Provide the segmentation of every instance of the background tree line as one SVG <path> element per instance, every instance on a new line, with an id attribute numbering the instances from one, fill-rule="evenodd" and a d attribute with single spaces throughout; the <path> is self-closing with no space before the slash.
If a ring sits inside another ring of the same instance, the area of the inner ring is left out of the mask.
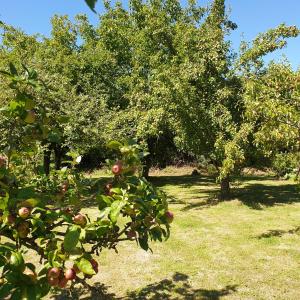
<path id="1" fill-rule="evenodd" d="M 232 48 L 227 36 L 238 26 L 231 21 L 226 13 L 224 0 L 213 0 L 208 7 L 200 7 L 194 0 L 183 6 L 178 0 L 130 0 L 128 10 L 119 3 L 112 5 L 105 1 L 105 12 L 101 15 L 97 26 L 91 25 L 85 15 L 78 15 L 73 22 L 66 16 L 53 16 L 51 36 L 29 35 L 20 30 L 2 22 L 1 27 L 0 69 L 5 70 L 11 61 L 18 67 L 22 64 L 36 70 L 47 89 L 33 91 L 40 104 L 47 102 L 47 119 L 51 126 L 51 134 L 43 132 L 35 133 L 45 137 L 42 143 L 45 173 L 49 172 L 51 159 L 55 162 L 56 168 L 60 167 L 64 154 L 71 148 L 75 148 L 85 155 L 83 162 L 89 167 L 95 166 L 109 154 L 104 146 L 107 140 L 134 138 L 146 147 L 150 154 L 144 161 L 146 175 L 151 165 L 167 166 L 174 158 L 198 161 L 204 158 L 216 168 L 223 197 L 228 197 L 231 177 L 244 166 L 267 160 L 274 161 L 279 170 L 296 165 L 300 146 L 299 91 L 299 71 L 293 71 L 288 63 L 264 65 L 263 59 L 265 55 L 285 46 L 287 38 L 298 36 L 299 30 L 295 27 L 282 24 L 260 35 L 250 43 L 242 43 L 240 52 L 236 53 Z M 13 140 L 17 146 L 23 133 L 1 114 L 0 128 L 1 132 L 0 144 L 3 149 Z M 1 76 L 0 101 L 2 107 L 10 100 L 9 82 Z"/>

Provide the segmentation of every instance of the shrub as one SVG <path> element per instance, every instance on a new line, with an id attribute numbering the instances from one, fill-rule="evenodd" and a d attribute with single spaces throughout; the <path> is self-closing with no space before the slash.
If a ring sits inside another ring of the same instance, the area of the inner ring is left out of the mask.
<path id="1" fill-rule="evenodd" d="M 276 154 L 272 162 L 272 167 L 278 177 L 282 177 L 287 174 L 292 173 L 294 169 L 298 167 L 297 162 L 297 156 L 293 153 L 279 153 L 277 154 Z"/>

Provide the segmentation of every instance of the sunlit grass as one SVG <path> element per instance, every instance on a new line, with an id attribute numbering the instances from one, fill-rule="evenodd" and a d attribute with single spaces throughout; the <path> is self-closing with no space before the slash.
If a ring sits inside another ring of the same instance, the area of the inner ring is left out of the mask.
<path id="1" fill-rule="evenodd" d="M 101 297 L 98 290 L 93 290 L 91 294 L 79 289 L 70 298 L 82 297 L 82 299 L 115 299 L 119 297 L 126 299 L 220 299 L 291 299 L 299 299 L 300 291 L 300 272 L 299 268 L 300 256 L 300 201 L 297 187 L 292 181 L 281 181 L 266 177 L 248 177 L 241 181 L 240 187 L 234 190 L 234 200 L 219 203 L 216 199 L 216 192 L 218 188 L 213 179 L 205 176 L 190 176 L 191 169 L 186 168 L 154 173 L 153 182 L 168 193 L 170 197 L 170 208 L 175 214 L 171 237 L 167 242 L 152 244 L 153 253 L 141 250 L 133 243 L 124 243 L 118 248 L 119 254 L 109 251 L 104 251 L 99 258 L 100 273 L 88 282 L 106 291 Z M 88 208 L 89 212 L 96 215 L 97 209 Z M 97 173 L 92 177 L 97 177 Z"/>

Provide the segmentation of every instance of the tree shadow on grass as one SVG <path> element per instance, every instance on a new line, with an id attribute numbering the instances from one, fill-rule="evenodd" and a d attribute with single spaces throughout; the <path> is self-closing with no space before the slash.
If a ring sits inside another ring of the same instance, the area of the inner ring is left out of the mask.
<path id="1" fill-rule="evenodd" d="M 79 287 L 74 288 L 70 291 L 64 290 L 52 295 L 52 300 L 102 300 L 173 300 L 177 299 L 188 300 L 217 300 L 222 298 L 222 297 L 230 294 L 236 292 L 236 285 L 229 285 L 221 289 L 194 289 L 189 283 L 189 277 L 185 274 L 177 272 L 169 279 L 165 279 L 156 283 L 150 284 L 136 291 L 129 292 L 126 297 L 117 297 L 115 294 L 109 293 L 105 285 L 97 283 L 92 286 L 89 290 Z"/>
<path id="2" fill-rule="evenodd" d="M 187 211 L 193 209 L 199 209 L 197 210 L 208 208 L 217 205 L 221 202 L 222 202 L 219 197 L 219 191 L 216 189 L 207 191 L 206 192 L 207 195 L 204 197 L 198 197 L 195 199 L 194 197 L 194 200 L 198 200 L 196 202 L 186 203 L 187 202 L 183 203 L 186 204 L 181 210 L 182 211 Z"/>
<path id="3" fill-rule="evenodd" d="M 251 183 L 245 187 L 239 188 L 234 192 L 233 196 L 239 200 L 244 204 L 254 209 L 263 209 L 264 207 L 268 207 L 278 205 L 290 204 L 300 202 L 299 188 L 296 184 L 274 185 L 269 185 L 261 183 L 250 184 Z"/>
<path id="4" fill-rule="evenodd" d="M 241 187 L 232 188 L 232 199 L 238 199 L 244 204 L 254 209 L 263 209 L 270 206 L 288 204 L 300 202 L 300 198 L 299 187 L 295 184 L 288 183 L 279 185 L 273 184 L 266 184 L 265 181 L 274 181 L 276 184 L 276 179 L 273 177 L 259 176 L 244 176 L 237 179 L 244 185 Z M 184 205 L 181 211 L 186 211 L 192 209 L 204 209 L 216 205 L 222 201 L 219 198 L 219 189 L 216 185 L 214 177 L 200 175 L 200 176 L 183 175 L 179 176 L 156 176 L 150 177 L 150 181 L 156 186 L 161 188 L 170 185 L 183 188 L 193 188 L 191 195 L 188 195 L 188 199 L 184 200 L 172 195 L 168 195 L 169 203 L 176 204 L 180 204 Z M 96 201 L 91 197 L 87 197 L 87 199 L 83 201 L 83 207 L 89 207 L 96 206 Z M 99 185 L 104 185 L 108 178 L 99 179 L 95 180 L 94 184 Z M 256 181 L 253 183 L 250 181 Z M 202 187 L 208 187 L 203 189 Z"/>
<path id="5" fill-rule="evenodd" d="M 236 291 L 236 285 L 231 285 L 219 290 L 215 289 L 211 290 L 205 289 L 193 289 L 188 281 L 189 277 L 185 274 L 176 272 L 171 279 L 165 279 L 156 283 L 148 285 L 145 287 L 137 291 L 131 292 L 128 295 L 125 299 L 130 300 L 172 300 L 178 299 L 191 300 L 195 299 L 199 300 L 201 299 L 205 300 L 207 299 L 216 300 L 221 299 L 221 297 L 228 295 Z"/>
<path id="6" fill-rule="evenodd" d="M 197 185 L 206 185 L 215 184 L 215 180 L 213 177 L 205 176 L 179 175 L 181 176 L 153 176 L 149 178 L 150 181 L 158 187 L 163 187 L 167 185 L 174 185 L 187 188 Z"/>
<path id="7" fill-rule="evenodd" d="M 57 290 L 55 291 L 50 299 L 53 300 L 113 300 L 122 299 L 117 297 L 116 296 L 116 295 L 112 293 L 108 292 L 108 287 L 103 284 L 99 283 L 95 283 L 94 285 L 89 288 L 84 287 L 81 285 L 77 285 L 74 287 L 68 290 L 69 289 L 63 290 Z"/>
<path id="8" fill-rule="evenodd" d="M 278 229 L 274 230 L 270 230 L 257 236 L 256 237 L 256 238 L 261 239 L 265 238 L 278 237 L 282 237 L 283 235 L 290 234 L 296 234 L 300 235 L 300 226 L 298 226 L 294 228 L 289 230 L 284 230 Z"/>
<path id="9" fill-rule="evenodd" d="M 189 193 L 188 191 L 189 196 L 187 200 L 183 200 L 178 197 L 172 195 L 168 195 L 169 203 L 176 204 L 181 204 L 185 205 L 183 211 L 196 208 L 200 208 L 199 209 L 211 206 L 217 204 L 218 193 L 218 189 L 214 187 L 216 183 L 215 182 L 215 178 L 207 176 L 200 176 L 184 175 L 179 176 L 154 176 L 149 179 L 156 187 L 162 188 L 171 185 L 175 186 L 177 188 L 182 188 L 186 189 L 193 188 Z M 209 187 L 207 189 L 203 189 L 200 187 L 205 187 Z"/>
<path id="10" fill-rule="evenodd" d="M 244 176 L 237 179 L 245 186 L 240 187 L 240 186 L 232 189 L 232 199 L 238 199 L 244 204 L 254 209 L 261 209 L 272 206 L 279 205 L 290 204 L 300 202 L 300 194 L 298 185 L 289 183 L 277 185 L 265 183 L 267 181 L 274 181 L 275 184 L 277 180 L 270 176 Z M 186 188 L 195 188 L 203 186 L 207 186 L 208 188 L 199 190 L 199 196 L 191 196 L 191 201 L 184 201 L 173 196 L 170 197 L 170 203 L 186 205 L 182 210 L 185 211 L 192 209 L 204 209 L 216 205 L 222 201 L 219 197 L 219 187 L 213 188 L 216 183 L 214 177 L 204 176 L 196 176 L 185 175 L 181 176 L 162 176 L 152 177 L 151 180 L 156 186 L 161 187 L 169 185 Z M 253 183 L 250 181 L 256 181 Z"/>

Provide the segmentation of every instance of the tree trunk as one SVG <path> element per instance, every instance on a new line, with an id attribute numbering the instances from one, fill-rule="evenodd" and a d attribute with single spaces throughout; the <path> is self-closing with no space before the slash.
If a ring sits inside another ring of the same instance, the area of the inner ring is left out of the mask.
<path id="1" fill-rule="evenodd" d="M 147 179 L 149 178 L 149 173 L 151 166 L 151 160 L 149 156 L 146 156 L 144 160 L 142 175 L 144 177 Z"/>
<path id="2" fill-rule="evenodd" d="M 54 147 L 55 161 L 55 168 L 56 170 L 60 170 L 61 166 L 62 159 L 62 155 L 63 151 L 62 150 L 61 145 L 57 144 L 56 143 Z"/>
<path id="3" fill-rule="evenodd" d="M 47 147 L 44 151 L 44 171 L 47 177 L 49 175 L 50 171 L 51 154 L 51 150 L 48 148 Z"/>
<path id="4" fill-rule="evenodd" d="M 228 175 L 226 178 L 222 179 L 220 183 L 221 193 L 221 199 L 225 200 L 230 198 L 230 183 Z"/>

